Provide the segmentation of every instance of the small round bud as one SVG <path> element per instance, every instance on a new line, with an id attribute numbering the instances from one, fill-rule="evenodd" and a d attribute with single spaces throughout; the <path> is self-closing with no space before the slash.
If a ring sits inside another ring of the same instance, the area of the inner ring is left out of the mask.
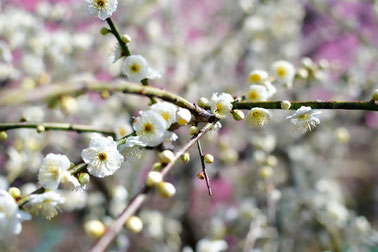
<path id="1" fill-rule="evenodd" d="M 206 154 L 204 157 L 204 160 L 205 162 L 210 164 L 214 162 L 214 156 L 210 154 Z"/>
<path id="2" fill-rule="evenodd" d="M 110 97 L 110 93 L 109 90 L 101 90 L 100 93 L 101 98 L 104 100 L 108 99 Z"/>
<path id="3" fill-rule="evenodd" d="M 198 179 L 203 180 L 205 179 L 205 176 L 203 172 L 202 171 L 198 173 L 197 176 Z"/>
<path id="4" fill-rule="evenodd" d="M 45 131 L 45 127 L 42 125 L 38 125 L 36 128 L 37 132 L 40 133 L 44 132 Z"/>
<path id="5" fill-rule="evenodd" d="M 173 184 L 166 182 L 162 182 L 158 184 L 157 189 L 158 194 L 163 198 L 169 198 L 173 196 L 176 192 L 176 190 Z"/>
<path id="6" fill-rule="evenodd" d="M 175 156 L 173 152 L 169 150 L 164 150 L 163 152 L 159 153 L 159 158 L 161 162 L 161 163 L 166 164 L 170 163 L 171 162 L 175 159 Z"/>
<path id="7" fill-rule="evenodd" d="M 156 171 L 160 172 L 161 171 L 163 167 L 161 162 L 157 162 L 153 164 L 151 169 L 152 171 Z"/>
<path id="8" fill-rule="evenodd" d="M 131 216 L 127 221 L 126 220 L 125 227 L 129 230 L 134 233 L 138 233 L 142 231 L 143 227 L 143 223 L 141 219 L 139 217 L 135 216 Z"/>
<path id="9" fill-rule="evenodd" d="M 84 185 L 89 183 L 90 181 L 90 175 L 87 173 L 80 173 L 80 176 L 79 174 L 78 179 L 79 183 Z"/>
<path id="10" fill-rule="evenodd" d="M 107 28 L 106 27 L 102 27 L 100 30 L 100 34 L 105 36 L 106 35 L 111 31 Z"/>
<path id="11" fill-rule="evenodd" d="M 150 171 L 147 176 L 145 182 L 148 187 L 153 187 L 157 185 L 159 183 L 163 181 L 163 178 L 161 173 L 157 171 Z"/>
<path id="12" fill-rule="evenodd" d="M 345 128 L 343 127 L 339 127 L 341 128 L 337 128 L 335 134 L 337 140 L 341 143 L 345 143 L 349 141 L 350 139 L 350 135 L 349 131 Z"/>
<path id="13" fill-rule="evenodd" d="M 273 173 L 273 171 L 272 167 L 268 166 L 264 166 L 259 169 L 258 174 L 261 178 L 266 179 L 272 177 Z"/>
<path id="14" fill-rule="evenodd" d="M 67 95 L 64 95 L 61 99 L 61 108 L 64 113 L 68 114 L 75 113 L 78 109 L 78 104 L 76 100 L 76 99 L 71 96 Z"/>
<path id="15" fill-rule="evenodd" d="M 290 101 L 284 100 L 286 101 L 282 101 L 281 103 L 281 107 L 282 109 L 286 110 L 290 109 L 291 105 Z"/>
<path id="16" fill-rule="evenodd" d="M 21 192 L 19 188 L 15 187 L 10 187 L 8 190 L 8 192 L 13 198 L 17 200 L 18 198 L 19 200 L 21 196 Z"/>
<path id="17" fill-rule="evenodd" d="M 43 73 L 39 75 L 37 81 L 38 79 L 38 84 L 43 85 L 49 84 L 51 81 L 51 76 L 47 73 Z"/>
<path id="18" fill-rule="evenodd" d="M 192 135 L 197 135 L 199 132 L 199 128 L 196 126 L 191 126 L 189 129 L 189 134 Z"/>
<path id="19" fill-rule="evenodd" d="M 302 79 L 307 79 L 309 76 L 309 71 L 307 69 L 303 68 L 299 68 L 297 72 L 298 77 L 300 77 Z"/>
<path id="20" fill-rule="evenodd" d="M 183 108 L 179 108 L 177 111 L 176 116 L 176 120 L 179 125 L 183 126 L 187 124 L 191 121 L 191 114 L 189 110 Z"/>
<path id="21" fill-rule="evenodd" d="M 231 111 L 231 113 L 233 117 L 234 120 L 238 121 L 243 120 L 245 116 L 243 112 L 240 110 L 235 110 Z"/>
<path id="22" fill-rule="evenodd" d="M 373 96 L 372 97 L 376 104 L 377 102 L 378 104 L 378 89 L 375 89 L 373 93 Z"/>
<path id="23" fill-rule="evenodd" d="M 273 167 L 277 166 L 278 162 L 278 160 L 274 155 L 271 155 L 267 156 L 266 160 L 266 164 L 272 167 Z"/>
<path id="24" fill-rule="evenodd" d="M 127 34 L 125 34 L 121 36 L 121 40 L 125 43 L 127 43 L 131 42 L 131 37 Z"/>
<path id="25" fill-rule="evenodd" d="M 183 163 L 188 163 L 190 160 L 190 156 L 189 152 L 185 152 L 180 158 Z"/>
<path id="26" fill-rule="evenodd" d="M 105 227 L 103 223 L 101 221 L 97 220 L 89 220 L 91 221 L 87 221 L 84 225 L 84 229 L 87 235 L 92 238 L 97 239 L 101 237 L 105 232 Z"/>
<path id="27" fill-rule="evenodd" d="M 75 163 L 71 162 L 70 163 L 70 169 L 74 167 L 75 165 Z"/>
<path id="28" fill-rule="evenodd" d="M 210 106 L 209 100 L 206 98 L 205 97 L 201 97 L 198 102 L 198 105 L 203 108 L 206 108 Z"/>
<path id="29" fill-rule="evenodd" d="M 7 133 L 5 131 L 1 131 L 0 134 L 0 141 L 5 141 L 8 137 Z"/>

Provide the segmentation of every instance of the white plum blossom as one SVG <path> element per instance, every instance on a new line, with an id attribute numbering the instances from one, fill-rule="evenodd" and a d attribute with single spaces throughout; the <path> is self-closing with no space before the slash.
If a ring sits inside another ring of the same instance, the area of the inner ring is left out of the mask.
<path id="1" fill-rule="evenodd" d="M 295 68 L 290 62 L 282 60 L 281 60 L 273 63 L 272 68 L 273 73 L 277 81 L 282 84 L 290 88 L 292 87 L 293 81 L 295 74 Z"/>
<path id="2" fill-rule="evenodd" d="M 121 165 L 124 160 L 123 156 L 118 152 L 117 147 L 117 143 L 111 139 L 103 137 L 98 134 L 93 134 L 88 148 L 84 149 L 81 153 L 81 157 L 88 166 L 87 168 L 89 173 L 94 176 L 102 178 L 114 174 L 121 166 Z"/>
<path id="3" fill-rule="evenodd" d="M 167 102 L 160 102 L 152 105 L 150 107 L 151 110 L 156 112 L 162 116 L 166 121 L 167 123 L 167 128 L 169 128 L 172 124 L 176 122 L 176 116 L 177 106 L 171 103 Z"/>
<path id="4" fill-rule="evenodd" d="M 84 0 L 87 6 L 90 15 L 97 16 L 99 19 L 104 20 L 110 17 L 115 12 L 117 8 L 118 0 Z"/>
<path id="5" fill-rule="evenodd" d="M 254 70 L 250 72 L 248 78 L 248 83 L 255 84 L 263 84 L 266 80 L 267 82 L 268 77 L 268 73 L 266 71 L 262 70 Z"/>
<path id="6" fill-rule="evenodd" d="M 182 108 L 178 108 L 176 115 L 176 119 L 178 124 L 182 126 L 186 125 L 187 124 L 191 121 L 191 117 L 192 117 L 191 113 L 188 109 Z"/>
<path id="7" fill-rule="evenodd" d="M 252 127 L 262 127 L 266 125 L 269 121 L 271 119 L 271 115 L 269 111 L 263 108 L 252 108 L 248 113 L 246 117 L 246 122 L 247 126 Z"/>
<path id="8" fill-rule="evenodd" d="M 228 247 L 226 241 L 222 240 L 213 240 L 203 239 L 198 242 L 196 247 L 196 251 L 201 252 L 216 252 L 227 251 Z"/>
<path id="9" fill-rule="evenodd" d="M 45 218 L 49 220 L 56 216 L 58 212 L 59 208 L 58 207 L 59 204 L 63 204 L 65 202 L 65 198 L 58 193 L 52 191 L 48 191 L 41 194 L 34 194 L 30 195 L 29 200 L 26 205 L 29 207 L 31 213 L 35 215 L 42 214 Z"/>
<path id="10" fill-rule="evenodd" d="M 158 71 L 151 68 L 149 66 L 146 59 L 143 56 L 139 55 L 132 55 L 125 58 L 122 67 L 122 73 L 128 76 L 129 80 L 134 81 L 140 81 L 144 79 L 156 79 L 161 77 L 161 75 Z"/>
<path id="11" fill-rule="evenodd" d="M 67 171 L 70 167 L 70 162 L 66 155 L 56 154 L 50 153 L 43 159 L 41 167 L 39 170 L 38 178 L 39 182 L 44 188 L 52 190 L 57 189 L 58 186 L 60 182 L 64 171 Z"/>
<path id="12" fill-rule="evenodd" d="M 211 111 L 219 118 L 224 118 L 228 112 L 229 113 L 232 109 L 232 102 L 234 101 L 233 97 L 229 94 L 228 93 L 224 93 L 218 94 L 219 93 L 214 93 L 212 96 L 210 103 L 211 107 Z"/>
<path id="13" fill-rule="evenodd" d="M 316 124 L 320 124 L 320 120 L 317 115 L 321 114 L 321 110 L 312 109 L 310 108 L 312 107 L 301 106 L 293 115 L 285 117 L 287 118 L 285 119 L 290 119 L 291 122 L 299 132 L 304 133 L 311 130 L 316 127 Z"/>
<path id="14" fill-rule="evenodd" d="M 254 102 L 261 101 L 265 101 L 268 99 L 269 95 L 267 88 L 261 85 L 251 85 L 249 88 L 249 90 L 247 96 L 247 100 L 250 101 Z"/>
<path id="15" fill-rule="evenodd" d="M 13 235 L 17 235 L 21 232 L 22 228 L 21 222 L 24 220 L 29 220 L 31 216 L 27 213 L 19 210 L 18 206 L 14 199 L 7 191 L 0 189 L 0 240 L 4 239 Z"/>
<path id="16" fill-rule="evenodd" d="M 148 111 L 141 112 L 141 115 L 134 121 L 133 127 L 136 132 L 137 136 L 135 137 L 129 137 L 128 141 L 134 140 L 140 142 L 142 146 L 148 146 L 152 147 L 157 145 L 163 142 L 165 138 L 166 134 L 165 134 L 167 127 L 167 121 L 158 113 L 149 109 Z M 136 141 L 136 145 L 139 145 Z"/>

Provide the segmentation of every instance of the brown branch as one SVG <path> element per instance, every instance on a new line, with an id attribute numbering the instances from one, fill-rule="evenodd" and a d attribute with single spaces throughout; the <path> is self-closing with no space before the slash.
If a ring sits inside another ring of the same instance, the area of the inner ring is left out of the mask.
<path id="1" fill-rule="evenodd" d="M 106 250 L 106 249 L 115 238 L 116 236 L 121 230 L 126 221 L 142 206 L 146 199 L 148 194 L 152 190 L 145 186 L 130 200 L 130 201 L 127 207 L 123 211 L 116 219 L 107 229 L 105 234 L 100 238 L 92 248 L 90 252 L 101 252 Z M 214 124 L 212 123 L 207 123 L 201 130 L 198 135 L 194 136 L 179 150 L 175 154 L 175 158 L 171 162 L 167 164 L 161 172 L 164 178 L 173 167 L 174 165 L 186 151 L 190 148 L 212 128 Z"/>

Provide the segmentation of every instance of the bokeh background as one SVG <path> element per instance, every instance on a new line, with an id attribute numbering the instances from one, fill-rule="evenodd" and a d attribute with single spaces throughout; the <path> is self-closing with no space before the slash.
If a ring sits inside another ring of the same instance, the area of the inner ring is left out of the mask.
<path id="1" fill-rule="evenodd" d="M 262 129 L 248 129 L 243 121 L 222 120 L 223 127 L 202 140 L 204 152 L 215 155 L 215 163 L 208 166 L 214 196 L 208 197 L 205 183 L 195 177 L 201 168 L 196 148 L 191 149 L 191 161 L 187 164 L 178 163 L 167 179 L 176 186 L 177 195 L 166 201 L 153 194 L 138 213 L 144 223 L 144 230 L 138 234 L 122 231 L 111 251 L 297 251 L 377 251 L 378 191 L 378 112 L 350 111 L 323 111 L 320 124 L 315 130 L 304 135 L 294 132 L 286 117 L 293 112 L 272 110 L 272 122 Z M 274 100 L 332 100 L 349 101 L 370 100 L 378 78 L 378 1 L 231 0 L 119 0 L 113 19 L 122 34 L 129 34 L 133 41 L 129 45 L 132 53 L 143 55 L 151 65 L 163 74 L 162 79 L 151 81 L 152 86 L 164 88 L 195 102 L 201 97 L 211 97 L 211 93 L 225 91 L 239 97 L 248 90 L 247 76 L 252 69 L 262 69 L 270 72 L 272 62 L 282 59 L 292 62 L 297 68 L 293 89 L 288 90 L 278 85 Z M 117 42 L 113 36 L 103 36 L 98 32 L 106 23 L 88 14 L 84 1 L 2 0 L 0 4 L 0 93 L 9 89 L 18 89 L 21 97 L 36 88 L 47 88 L 52 84 L 96 80 L 113 81 L 121 77 L 121 60 L 113 62 Z M 97 218 L 108 224 L 116 217 L 142 185 L 146 174 L 157 159 L 155 151 L 147 150 L 141 159 L 123 166 L 115 176 L 100 180 L 93 179 L 86 192 L 60 191 L 67 198 L 60 214 L 50 222 L 38 216 L 23 224 L 23 230 L 19 236 L 0 242 L 0 251 L 87 251 L 94 242 L 84 234 L 83 225 L 88 219 Z M 32 121 L 81 123 L 118 132 L 122 129 L 131 130 L 132 117 L 148 106 L 148 98 L 114 93 L 109 98 L 95 92 L 75 97 L 63 96 L 51 101 L 0 107 L 0 122 L 18 121 L 22 118 Z M 0 144 L 0 170 L 2 187 L 19 186 L 25 194 L 38 187 L 37 174 L 42 159 L 48 152 L 63 153 L 76 163 L 80 161 L 80 151 L 88 145 L 90 135 L 55 131 L 38 133 L 30 128 L 8 131 L 8 139 Z M 179 140 L 168 148 L 177 149 L 189 139 L 188 128 L 178 129 Z M 265 180 L 258 171 L 266 165 L 273 167 L 274 175 Z"/>

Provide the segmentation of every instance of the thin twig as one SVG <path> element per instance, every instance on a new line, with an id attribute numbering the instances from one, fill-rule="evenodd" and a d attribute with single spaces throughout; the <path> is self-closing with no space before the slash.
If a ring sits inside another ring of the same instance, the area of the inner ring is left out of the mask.
<path id="1" fill-rule="evenodd" d="M 211 191 L 210 181 L 207 172 L 204 160 L 204 157 L 201 146 L 199 139 L 197 142 L 197 145 L 200 157 L 202 167 L 202 171 L 205 178 L 206 183 L 209 195 L 210 197 L 212 194 L 212 189 Z"/>
<path id="2" fill-rule="evenodd" d="M 106 249 L 115 238 L 116 236 L 121 230 L 126 221 L 142 206 L 146 199 L 148 194 L 151 190 L 146 186 L 144 186 L 130 201 L 128 205 L 118 217 L 114 221 L 107 229 L 105 234 L 100 238 L 92 248 L 90 252 L 101 252 L 106 250 Z M 194 136 L 179 150 L 175 153 L 175 157 L 171 162 L 167 164 L 161 172 L 164 178 L 172 168 L 179 158 L 201 138 L 213 127 L 213 123 L 208 123 L 203 127 L 198 135 Z"/>
<path id="3" fill-rule="evenodd" d="M 115 135 L 114 131 L 108 130 L 98 129 L 91 126 L 85 125 L 75 124 L 63 123 L 41 122 L 38 123 L 34 122 L 9 122 L 5 123 L 0 123 L 0 131 L 2 130 L 6 131 L 9 130 L 21 128 L 31 128 L 35 129 L 39 127 L 39 126 L 43 126 L 46 131 L 50 130 L 74 131 L 79 133 L 84 132 L 95 132 L 100 133 L 114 137 L 115 137 Z"/>

